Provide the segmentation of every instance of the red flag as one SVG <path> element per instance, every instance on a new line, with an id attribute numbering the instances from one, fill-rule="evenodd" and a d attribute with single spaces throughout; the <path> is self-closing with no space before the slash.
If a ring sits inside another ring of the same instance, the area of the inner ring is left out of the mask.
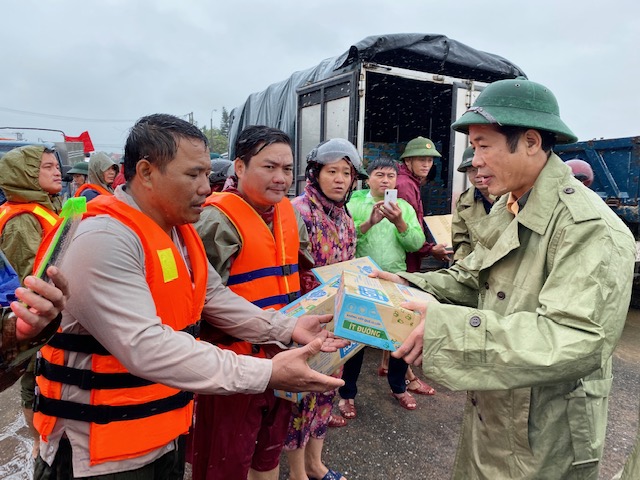
<path id="1" fill-rule="evenodd" d="M 70 142 L 82 142 L 84 145 L 84 153 L 89 153 L 95 150 L 90 137 L 88 131 L 86 131 L 81 133 L 79 137 L 71 137 L 64 134 L 65 141 Z"/>

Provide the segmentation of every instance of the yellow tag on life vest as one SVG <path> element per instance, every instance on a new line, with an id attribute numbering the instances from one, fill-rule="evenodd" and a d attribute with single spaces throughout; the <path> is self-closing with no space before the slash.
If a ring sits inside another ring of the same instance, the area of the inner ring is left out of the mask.
<path id="1" fill-rule="evenodd" d="M 158 250 L 157 252 L 160 263 L 162 268 L 163 276 L 164 283 L 167 283 L 178 278 L 178 271 L 176 262 L 171 247 L 166 249 Z"/>

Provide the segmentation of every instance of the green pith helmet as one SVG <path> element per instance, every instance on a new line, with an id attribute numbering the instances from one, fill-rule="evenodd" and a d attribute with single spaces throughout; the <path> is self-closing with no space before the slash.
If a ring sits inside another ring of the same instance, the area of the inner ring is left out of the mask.
<path id="1" fill-rule="evenodd" d="M 468 146 L 463 153 L 462 162 L 458 167 L 456 171 L 465 173 L 467 169 L 472 166 L 472 162 L 474 155 L 474 149 L 472 146 Z"/>
<path id="2" fill-rule="evenodd" d="M 420 136 L 408 142 L 404 151 L 400 158 L 401 159 L 408 157 L 422 157 L 426 156 L 431 157 L 442 157 L 435 147 L 433 142 L 430 139 Z"/>
<path id="3" fill-rule="evenodd" d="M 80 174 L 88 176 L 88 163 L 83 161 L 84 162 L 79 162 L 73 165 L 73 167 L 66 173 L 71 175 L 76 174 Z"/>
<path id="4" fill-rule="evenodd" d="M 469 125 L 483 125 L 493 124 L 503 126 L 511 126 L 528 128 L 555 133 L 557 144 L 575 143 L 578 139 L 560 118 L 558 103 L 554 95 L 547 87 L 523 78 L 496 81 L 489 85 L 483 90 L 474 103 L 451 127 L 456 131 L 468 134 Z"/>

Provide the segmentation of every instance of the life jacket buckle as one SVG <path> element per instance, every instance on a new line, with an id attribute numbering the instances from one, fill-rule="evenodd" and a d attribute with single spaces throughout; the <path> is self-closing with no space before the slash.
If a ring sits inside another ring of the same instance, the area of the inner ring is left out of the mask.
<path id="1" fill-rule="evenodd" d="M 293 272 L 292 267 L 290 264 L 286 264 L 281 267 L 282 268 L 282 272 L 284 276 L 288 276 L 292 274 Z"/>
<path id="2" fill-rule="evenodd" d="M 287 303 L 290 303 L 296 300 L 301 296 L 299 291 L 295 291 L 297 292 L 291 292 L 287 294 Z"/>
<path id="3" fill-rule="evenodd" d="M 42 357 L 40 352 L 38 351 L 34 365 L 34 376 L 38 376 L 41 375 L 42 366 L 44 361 Z"/>
<path id="4" fill-rule="evenodd" d="M 40 400 L 41 397 L 39 388 L 36 384 L 35 389 L 35 395 L 33 404 L 33 408 L 32 406 L 34 412 L 39 412 Z"/>

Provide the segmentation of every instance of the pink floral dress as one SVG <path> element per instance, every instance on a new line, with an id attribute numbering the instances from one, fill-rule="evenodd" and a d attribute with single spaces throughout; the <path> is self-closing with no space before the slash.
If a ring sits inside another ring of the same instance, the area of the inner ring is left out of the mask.
<path id="1" fill-rule="evenodd" d="M 291 201 L 301 215 L 306 225 L 316 266 L 322 266 L 349 260 L 355 258 L 356 242 L 355 226 L 343 203 L 335 203 L 324 196 L 312 185 L 307 183 L 304 193 Z M 306 395 L 301 401 L 293 406 L 292 416 L 285 444 L 285 451 L 304 447 L 308 442 L 310 437 L 321 439 L 325 437 L 335 395 L 335 391 L 325 393 Z M 303 294 L 318 286 L 319 282 L 310 270 L 300 270 L 301 288 Z M 334 375 L 339 377 L 342 372 L 338 371 Z"/>

